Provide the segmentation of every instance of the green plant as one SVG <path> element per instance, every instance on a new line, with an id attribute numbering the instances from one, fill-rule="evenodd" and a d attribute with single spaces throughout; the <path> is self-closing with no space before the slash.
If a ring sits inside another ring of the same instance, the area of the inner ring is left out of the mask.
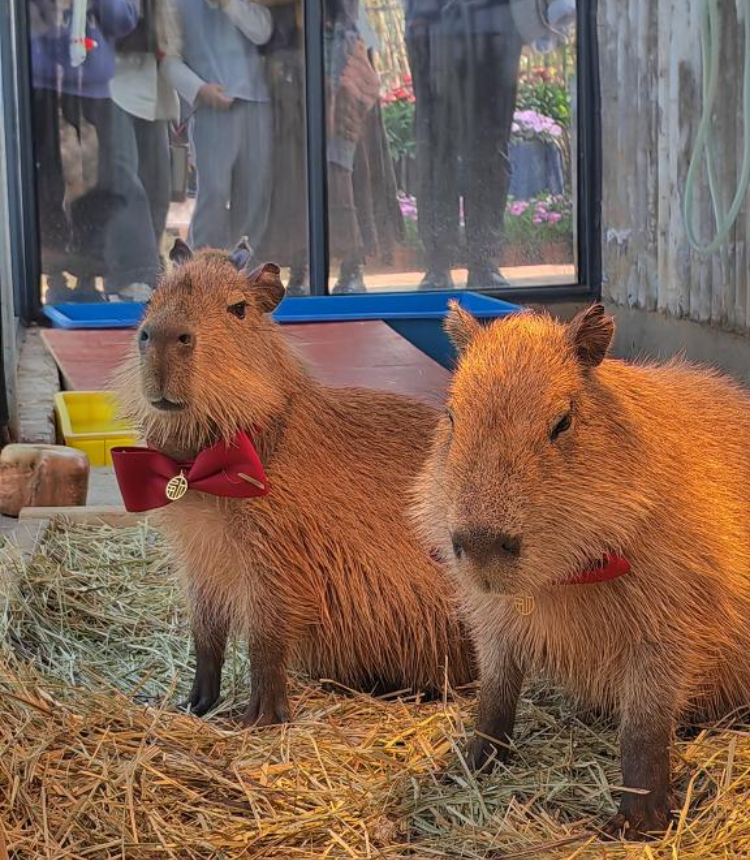
<path id="1" fill-rule="evenodd" d="M 519 78 L 518 93 L 516 105 L 516 109 L 520 111 L 534 111 L 552 119 L 564 128 L 569 128 L 571 113 L 571 105 L 570 94 L 564 80 L 559 76 L 544 69 L 522 72 Z"/>
<path id="2" fill-rule="evenodd" d="M 416 144 L 414 136 L 414 121 L 415 99 L 411 79 L 407 75 L 398 86 L 392 88 L 382 96 L 381 101 L 384 124 L 392 158 L 397 159 L 414 157 L 416 153 Z"/>
<path id="3" fill-rule="evenodd" d="M 572 208 L 571 201 L 563 195 L 547 195 L 528 200 L 509 200 L 505 215 L 505 241 L 507 245 L 538 246 L 547 243 L 571 240 L 573 231 Z"/>

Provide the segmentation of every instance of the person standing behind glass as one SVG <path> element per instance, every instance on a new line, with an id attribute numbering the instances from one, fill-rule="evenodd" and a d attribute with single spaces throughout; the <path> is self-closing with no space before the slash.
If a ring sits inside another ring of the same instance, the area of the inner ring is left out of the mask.
<path id="1" fill-rule="evenodd" d="M 112 186 L 112 107 L 110 99 L 110 83 L 115 71 L 115 41 L 133 32 L 138 20 L 138 1 L 132 0 L 31 0 L 30 7 L 36 7 L 32 20 L 31 63 L 33 76 L 35 141 L 40 208 L 51 205 L 51 214 L 40 212 L 43 245 L 47 241 L 44 232 L 53 220 L 53 244 L 60 246 L 60 214 L 65 188 L 59 138 L 58 108 L 66 121 L 80 133 L 84 119 L 95 128 L 97 139 L 97 181 L 95 190 L 70 203 L 63 244 L 76 247 L 79 256 L 76 288 L 71 293 L 58 273 L 47 294 L 47 302 L 100 301 L 102 297 L 95 287 L 96 257 L 102 252 L 97 242 L 101 231 L 106 234 L 112 215 L 119 207 L 119 199 Z"/>
<path id="2" fill-rule="evenodd" d="M 252 247 L 257 247 L 265 227 L 269 208 L 272 120 L 264 62 L 257 49 L 268 42 L 272 34 L 272 18 L 268 9 L 246 0 L 176 0 L 181 38 L 181 49 L 171 48 L 164 65 L 173 87 L 194 109 L 190 124 L 190 134 L 197 174 L 197 199 L 189 230 L 189 241 L 195 247 L 228 248 L 246 235 Z"/>
<path id="3" fill-rule="evenodd" d="M 171 194 L 170 181 L 169 120 L 179 119 L 179 101 L 165 74 L 162 62 L 172 45 L 174 53 L 179 51 L 177 23 L 173 0 L 141 0 L 141 16 L 136 30 L 117 44 L 116 69 L 111 85 L 113 108 L 113 185 L 125 200 L 125 206 L 112 219 L 105 290 L 126 299 L 147 300 L 158 279 L 161 268 L 160 243 L 165 229 Z"/>
<path id="4" fill-rule="evenodd" d="M 421 284 L 422 289 L 453 289 L 451 269 L 459 260 L 460 199 L 463 203 L 469 288 L 494 288 L 508 285 L 498 270 L 504 216 L 510 179 L 509 142 L 516 99 L 522 39 L 514 23 L 508 0 L 404 0 L 407 44 L 416 100 L 416 127 L 419 180 L 418 197 L 418 230 L 426 254 L 427 270 Z"/>

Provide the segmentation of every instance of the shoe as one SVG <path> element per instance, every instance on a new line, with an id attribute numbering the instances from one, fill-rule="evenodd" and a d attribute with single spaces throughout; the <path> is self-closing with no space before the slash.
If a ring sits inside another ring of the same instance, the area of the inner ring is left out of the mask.
<path id="1" fill-rule="evenodd" d="M 70 303 L 74 302 L 73 292 L 70 288 L 63 284 L 54 284 L 48 286 L 44 297 L 44 301 L 46 305 L 56 305 Z"/>
<path id="2" fill-rule="evenodd" d="M 70 295 L 68 301 L 74 303 L 99 303 L 107 301 L 105 295 L 94 288 L 82 287 L 76 287 L 69 291 Z"/>
<path id="3" fill-rule="evenodd" d="M 455 289 L 455 285 L 451 273 L 449 269 L 439 269 L 430 269 L 426 272 L 419 285 L 419 290 L 430 291 L 451 291 Z"/>
<path id="4" fill-rule="evenodd" d="M 309 295 L 310 291 L 307 274 L 307 265 L 293 265 L 290 272 L 290 277 L 286 287 L 286 296 L 296 297 Z"/>
<path id="5" fill-rule="evenodd" d="M 466 285 L 467 289 L 493 289 L 506 288 L 512 286 L 506 278 L 502 276 L 499 270 L 496 266 L 488 265 L 475 267 L 469 269 Z"/>
<path id="6" fill-rule="evenodd" d="M 346 263 L 342 265 L 339 278 L 332 290 L 332 294 L 350 294 L 363 293 L 367 291 L 363 278 L 363 273 L 361 264 L 357 263 Z"/>
<path id="7" fill-rule="evenodd" d="M 153 294 L 152 288 L 148 285 L 144 283 L 133 283 L 117 291 L 117 295 L 121 301 L 142 302 L 148 302 Z"/>

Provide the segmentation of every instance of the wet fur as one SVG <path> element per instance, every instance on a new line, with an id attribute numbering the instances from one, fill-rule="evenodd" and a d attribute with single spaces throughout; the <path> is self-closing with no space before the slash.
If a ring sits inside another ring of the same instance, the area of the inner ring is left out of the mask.
<path id="1" fill-rule="evenodd" d="M 543 315 L 522 314 L 485 327 L 454 309 L 447 326 L 463 353 L 449 399 L 456 429 L 444 418 L 418 486 L 416 513 L 424 538 L 450 560 L 471 620 L 483 680 L 477 731 L 505 743 L 494 744 L 478 735 L 470 751 L 475 767 L 485 767 L 488 756 L 507 753 L 521 681 L 527 671 L 548 676 L 584 703 L 613 712 L 620 720 L 624 785 L 650 790 L 649 796 L 626 794 L 608 832 L 636 836 L 666 826 L 670 804 L 668 747 L 677 719 L 687 716 L 716 717 L 750 705 L 750 397 L 743 389 L 711 370 L 676 361 L 663 365 L 633 365 L 603 358 L 614 330 L 611 321 L 596 307 L 568 327 Z M 523 534 L 522 556 L 515 567 L 454 558 L 451 532 L 475 528 Z M 554 583 L 585 568 L 606 550 L 618 551 L 632 563 L 632 573 L 609 583 L 579 586 Z M 553 443 L 548 430 L 572 402 L 574 424 Z M 536 610 L 522 617 L 513 606 L 513 597 L 532 594 Z"/>
<path id="2" fill-rule="evenodd" d="M 222 254 L 206 252 L 185 263 L 165 279 L 153 298 L 145 324 L 166 330 L 189 329 L 198 339 L 190 356 L 170 347 L 140 356 L 135 348 L 118 384 L 125 410 L 152 446 L 186 460 L 220 438 L 231 439 L 240 428 L 251 432 L 273 487 L 268 497 L 246 500 L 223 499 L 192 492 L 157 515 L 174 560 L 184 576 L 191 605 L 199 666 L 190 705 L 204 713 L 218 697 L 217 676 L 227 630 L 234 630 L 249 642 L 253 692 L 246 720 L 264 723 L 287 719 L 286 668 L 296 667 L 315 679 L 325 678 L 359 690 L 441 691 L 445 684 L 463 685 L 473 678 L 471 645 L 458 620 L 452 584 L 420 545 L 405 516 L 407 490 L 422 462 L 437 418 L 434 409 L 406 397 L 357 389 L 331 389 L 318 384 L 292 352 L 279 328 L 266 314 L 282 296 L 277 269 L 266 285 L 233 267 Z M 190 405 L 182 412 L 159 413 L 148 402 L 162 395 Z M 236 319 L 226 310 L 240 295 L 248 301 L 245 320 Z"/>

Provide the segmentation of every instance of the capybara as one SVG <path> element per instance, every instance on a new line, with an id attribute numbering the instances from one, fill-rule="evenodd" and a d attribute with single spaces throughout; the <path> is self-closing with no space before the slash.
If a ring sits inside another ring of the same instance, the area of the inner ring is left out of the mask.
<path id="1" fill-rule="evenodd" d="M 446 411 L 417 487 L 416 516 L 427 541 L 450 562 L 467 608 L 477 650 L 481 687 L 476 733 L 469 751 L 470 763 L 479 770 L 506 756 L 523 678 L 530 671 L 557 682 L 584 705 L 619 719 L 623 785 L 642 793 L 623 793 L 619 810 L 605 831 L 633 838 L 666 828 L 671 808 L 669 745 L 679 717 L 717 717 L 750 703 L 750 395 L 716 372 L 676 361 L 666 364 L 633 364 L 606 358 L 615 322 L 596 304 L 566 325 L 546 315 L 523 312 L 485 326 L 457 307 L 451 308 L 445 325 L 460 353 Z"/>
<path id="2" fill-rule="evenodd" d="M 460 622 L 453 581 L 423 548 L 408 515 L 409 489 L 425 459 L 438 414 L 431 406 L 400 395 L 353 388 L 329 389 L 316 381 L 293 352 L 280 328 L 269 316 L 285 295 L 277 266 L 270 263 L 248 272 L 248 250 L 242 245 L 231 254 L 208 250 L 194 254 L 181 242 L 170 255 L 177 264 L 163 279 L 150 303 L 118 387 L 125 411 L 150 447 L 184 464 L 221 440 L 229 445 L 239 430 L 249 435 L 261 459 L 272 490 L 265 496 L 247 499 L 228 498 L 191 490 L 158 513 L 170 553 L 184 575 L 192 613 L 197 666 L 189 704 L 194 714 L 205 714 L 219 698 L 221 668 L 228 633 L 235 631 L 248 641 L 252 693 L 244 721 L 262 725 L 288 721 L 287 669 L 296 667 L 309 676 L 367 692 L 408 690 L 436 694 L 448 684 L 458 687 L 476 678 L 471 638 Z"/>

